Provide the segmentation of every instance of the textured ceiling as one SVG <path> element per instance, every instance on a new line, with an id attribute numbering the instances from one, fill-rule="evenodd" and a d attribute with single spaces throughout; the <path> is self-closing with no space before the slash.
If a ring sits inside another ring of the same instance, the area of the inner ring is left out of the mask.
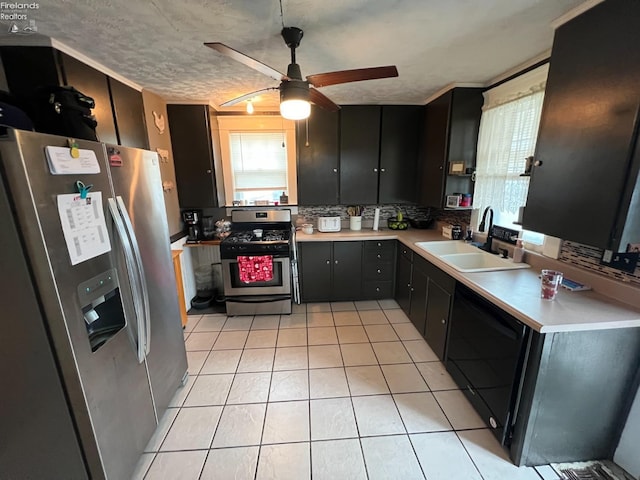
<path id="1" fill-rule="evenodd" d="M 395 64 L 399 71 L 399 78 L 378 80 L 322 88 L 322 92 L 338 104 L 423 104 L 431 94 L 452 82 L 483 83 L 550 48 L 554 34 L 549 23 L 583 1 L 576 0 L 282 0 L 285 25 L 301 27 L 305 33 L 296 57 L 304 75 L 329 71 Z M 39 10 L 29 13 L 29 18 L 35 19 L 39 33 L 52 37 L 138 84 L 171 100 L 210 100 L 213 106 L 254 90 L 277 85 L 275 81 L 204 46 L 204 42 L 222 42 L 283 72 L 289 62 L 289 51 L 280 36 L 282 25 L 279 2 L 275 0 L 59 0 L 40 2 Z M 255 104 L 262 106 L 277 104 L 277 94 L 261 96 Z"/>

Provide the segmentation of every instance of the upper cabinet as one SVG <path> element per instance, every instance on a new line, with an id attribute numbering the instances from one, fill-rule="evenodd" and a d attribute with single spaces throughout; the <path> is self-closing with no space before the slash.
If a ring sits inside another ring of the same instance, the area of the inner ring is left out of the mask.
<path id="1" fill-rule="evenodd" d="M 167 108 L 179 201 L 181 208 L 202 208 L 218 206 L 212 138 L 210 123 L 210 110 L 208 105 L 182 105 L 168 104 Z"/>
<path id="2" fill-rule="evenodd" d="M 341 108 L 340 145 L 340 203 L 345 204 L 377 204 L 378 196 L 380 130 L 381 106 L 357 106 L 345 106 Z"/>
<path id="3" fill-rule="evenodd" d="M 412 203 L 417 201 L 418 181 L 417 171 L 418 167 L 419 144 L 420 134 L 423 128 L 424 106 L 400 106 L 384 105 L 382 109 L 381 127 L 379 192 L 378 203 Z"/>
<path id="4" fill-rule="evenodd" d="M 144 119 L 144 111 L 142 93 L 114 79 L 109 78 L 109 82 L 116 128 L 120 145 L 139 148 L 148 149 L 148 144 L 146 126 Z"/>
<path id="5" fill-rule="evenodd" d="M 339 113 L 312 106 L 311 116 L 305 121 L 296 122 L 297 173 L 298 203 L 302 205 L 334 205 L 339 203 Z"/>
<path id="6" fill-rule="evenodd" d="M 0 50 L 2 61 L 10 92 L 23 98 L 33 99 L 36 89 L 46 86 L 72 86 L 84 94 L 93 98 L 96 105 L 92 112 L 98 122 L 96 133 L 100 141 L 132 147 L 148 148 L 141 93 L 74 58 L 51 47 L 2 46 Z"/>
<path id="7" fill-rule="evenodd" d="M 537 165 L 533 169 L 523 221 L 524 228 L 597 247 L 616 251 L 625 250 L 627 243 L 640 243 L 640 195 L 638 171 L 640 167 L 640 144 L 637 140 L 640 117 L 640 2 L 632 0 L 601 3 L 556 29 L 535 156 Z"/>
<path id="8" fill-rule="evenodd" d="M 482 88 L 453 88 L 426 105 L 423 147 L 421 156 L 422 172 L 420 203 L 426 206 L 441 208 L 446 206 L 446 196 L 455 193 L 473 193 L 472 175 L 466 169 L 475 169 L 479 128 L 483 102 Z M 450 162 L 461 162 L 465 165 L 462 174 L 449 174 Z"/>
<path id="9" fill-rule="evenodd" d="M 423 106 L 343 106 L 339 113 L 331 113 L 315 107 L 307 122 L 297 122 L 298 182 L 299 205 L 314 205 L 398 203 L 416 202 L 417 183 L 416 176 L 420 134 L 422 130 Z"/>

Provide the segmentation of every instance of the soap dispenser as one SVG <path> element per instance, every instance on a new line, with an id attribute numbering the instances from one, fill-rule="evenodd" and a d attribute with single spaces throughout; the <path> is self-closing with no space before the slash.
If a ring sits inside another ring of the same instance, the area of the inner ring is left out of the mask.
<path id="1" fill-rule="evenodd" d="M 523 242 L 522 239 L 518 239 L 517 242 L 515 249 L 514 247 L 513 258 L 513 262 L 516 263 L 521 263 L 523 262 L 525 250 L 523 246 Z"/>
<path id="2" fill-rule="evenodd" d="M 279 203 L 282 205 L 283 204 L 288 204 L 288 195 L 287 197 L 286 192 L 283 191 L 281 196 L 280 197 Z"/>

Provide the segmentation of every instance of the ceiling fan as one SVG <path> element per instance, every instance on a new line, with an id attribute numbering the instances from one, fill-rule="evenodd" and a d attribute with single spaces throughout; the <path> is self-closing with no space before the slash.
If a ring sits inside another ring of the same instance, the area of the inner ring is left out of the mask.
<path id="1" fill-rule="evenodd" d="M 220 106 L 230 106 L 252 98 L 263 92 L 274 90 L 280 90 L 280 110 L 283 117 L 294 120 L 308 118 L 310 111 L 309 101 L 329 111 L 337 111 L 340 107 L 319 91 L 318 87 L 375 79 L 398 77 L 398 72 L 396 66 L 384 66 L 322 73 L 307 76 L 305 81 L 302 77 L 300 67 L 296 62 L 295 50 L 299 47 L 304 31 L 296 27 L 284 27 L 281 32 L 282 37 L 291 51 L 291 62 L 288 66 L 286 75 L 261 62 L 219 42 L 205 43 L 205 45 L 228 57 L 281 82 L 278 87 L 270 87 L 251 92 L 223 103 Z"/>

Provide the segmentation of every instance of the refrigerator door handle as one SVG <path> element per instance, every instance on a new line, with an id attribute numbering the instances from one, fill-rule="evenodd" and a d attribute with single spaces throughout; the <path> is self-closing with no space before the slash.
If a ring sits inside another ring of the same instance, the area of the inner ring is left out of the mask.
<path id="1" fill-rule="evenodd" d="M 144 322 L 145 326 L 144 333 L 145 352 L 147 356 L 150 352 L 150 330 L 151 326 L 149 297 L 145 274 L 139 247 L 133 226 L 127 209 L 121 196 L 116 196 L 117 203 L 130 239 L 133 252 L 138 272 L 142 296 L 142 302 L 144 309 Z"/>
<path id="2" fill-rule="evenodd" d="M 114 224 L 122 245 L 125 257 L 127 271 L 131 286 L 137 327 L 137 357 L 140 364 L 145 360 L 145 340 L 143 326 L 144 310 L 143 312 L 142 296 L 133 250 L 125 228 L 124 223 L 115 200 L 109 197 L 108 202 L 109 208 Z"/>

